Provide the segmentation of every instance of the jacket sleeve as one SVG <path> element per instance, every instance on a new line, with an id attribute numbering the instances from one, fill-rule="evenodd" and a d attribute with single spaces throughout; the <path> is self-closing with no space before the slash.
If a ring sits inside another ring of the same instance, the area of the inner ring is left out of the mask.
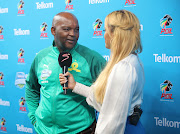
<path id="1" fill-rule="evenodd" d="M 124 132 L 129 111 L 131 104 L 132 97 L 136 88 L 137 84 L 137 74 L 135 68 L 130 65 L 129 63 L 125 62 L 121 62 L 120 64 L 116 64 L 113 68 L 113 69 L 108 79 L 106 90 L 106 91 L 103 102 L 100 112 L 96 128 L 96 134 L 124 134 Z"/>
<path id="2" fill-rule="evenodd" d="M 95 82 L 97 78 L 101 72 L 104 68 L 106 64 L 106 60 L 99 54 L 95 55 L 92 59 L 91 68 L 91 74 L 93 82 Z"/>
<path id="3" fill-rule="evenodd" d="M 41 87 L 39 83 L 38 84 L 38 80 L 36 72 L 37 65 L 35 64 L 39 63 L 35 60 L 34 60 L 31 66 L 31 67 L 30 71 L 26 80 L 26 84 L 25 99 L 26 100 L 29 111 L 28 115 L 30 119 L 32 124 L 34 124 L 36 120 L 35 116 L 35 112 L 39 104 L 40 96 L 40 87 Z"/>

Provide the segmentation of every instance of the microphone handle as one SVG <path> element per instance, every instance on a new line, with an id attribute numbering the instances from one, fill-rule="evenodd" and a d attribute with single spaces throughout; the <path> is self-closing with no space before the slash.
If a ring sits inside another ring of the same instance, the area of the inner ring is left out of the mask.
<path id="1" fill-rule="evenodd" d="M 67 80 L 67 82 L 64 84 L 63 85 L 64 94 L 66 94 L 66 91 L 68 88 L 68 76 L 66 76 Z M 67 66 L 63 66 L 62 69 L 64 75 L 68 70 L 68 67 Z"/>

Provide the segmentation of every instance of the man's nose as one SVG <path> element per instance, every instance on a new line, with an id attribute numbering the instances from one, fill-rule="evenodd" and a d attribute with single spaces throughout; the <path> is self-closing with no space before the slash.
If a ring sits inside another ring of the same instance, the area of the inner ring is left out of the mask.
<path id="1" fill-rule="evenodd" d="M 75 36 L 75 32 L 72 28 L 69 33 L 70 36 Z"/>

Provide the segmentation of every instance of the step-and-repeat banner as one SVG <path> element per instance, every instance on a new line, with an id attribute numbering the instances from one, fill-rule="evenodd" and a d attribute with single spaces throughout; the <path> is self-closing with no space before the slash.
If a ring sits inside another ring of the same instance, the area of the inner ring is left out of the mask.
<path id="1" fill-rule="evenodd" d="M 80 37 L 78 42 L 81 44 L 99 52 L 108 61 L 110 51 L 105 48 L 104 33 L 104 19 L 109 13 L 115 10 L 126 9 L 136 14 L 140 21 L 141 26 L 140 30 L 143 47 L 143 52 L 139 55 L 144 65 L 146 81 L 144 91 L 143 113 L 141 119 L 141 121 L 145 128 L 147 134 L 180 134 L 180 110 L 179 106 L 180 102 L 180 41 L 180 7 L 179 9 L 180 1 L 178 0 L 153 0 L 149 1 L 139 0 L 0 0 L 0 133 L 18 134 L 25 133 L 36 133 L 27 115 L 28 114 L 28 110 L 25 98 L 25 80 L 28 74 L 32 62 L 37 53 L 41 50 L 52 45 L 53 37 L 51 33 L 52 18 L 58 13 L 63 11 L 72 13 L 78 18 L 80 27 Z"/>

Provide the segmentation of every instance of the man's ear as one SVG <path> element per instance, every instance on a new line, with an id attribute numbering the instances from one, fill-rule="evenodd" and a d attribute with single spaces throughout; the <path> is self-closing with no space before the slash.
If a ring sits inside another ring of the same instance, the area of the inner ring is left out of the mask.
<path id="1" fill-rule="evenodd" d="M 52 35 L 56 36 L 55 35 L 55 27 L 51 27 L 51 31 Z"/>

